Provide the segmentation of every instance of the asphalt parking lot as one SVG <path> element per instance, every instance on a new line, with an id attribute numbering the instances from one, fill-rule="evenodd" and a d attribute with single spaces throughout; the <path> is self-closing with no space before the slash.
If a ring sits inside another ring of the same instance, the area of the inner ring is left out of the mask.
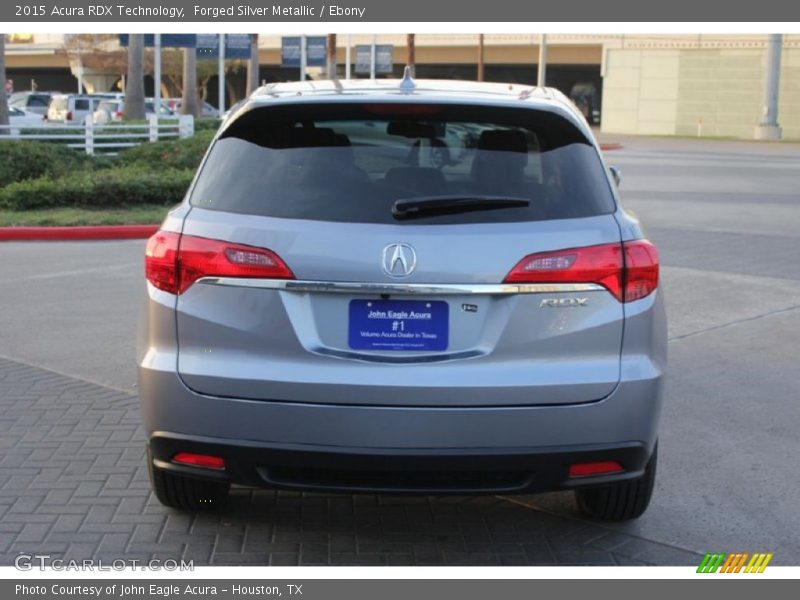
<path id="1" fill-rule="evenodd" d="M 660 247 L 670 324 L 670 371 L 661 430 L 659 471 L 653 504 L 639 521 L 619 525 L 597 524 L 575 518 L 570 493 L 518 497 L 392 498 L 236 490 L 225 512 L 191 517 L 162 508 L 148 491 L 135 386 L 134 356 L 135 328 L 142 291 L 142 241 L 75 243 L 7 243 L 0 245 L 0 417 L 0 564 L 10 564 L 18 552 L 42 552 L 70 558 L 186 558 L 198 564 L 697 564 L 705 552 L 774 552 L 773 564 L 800 564 L 800 482 L 794 462 L 800 454 L 800 397 L 797 372 L 800 329 L 800 145 L 648 138 L 615 138 L 624 148 L 608 153 L 608 161 L 622 168 L 624 205 L 642 219 L 648 236 Z"/>

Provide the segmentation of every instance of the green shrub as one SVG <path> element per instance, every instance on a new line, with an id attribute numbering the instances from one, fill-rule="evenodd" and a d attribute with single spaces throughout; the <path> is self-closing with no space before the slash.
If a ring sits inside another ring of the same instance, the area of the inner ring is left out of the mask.
<path id="1" fill-rule="evenodd" d="M 92 162 L 84 153 L 69 148 L 63 145 L 29 140 L 0 140 L 0 188 L 12 183 L 44 177 L 54 178 L 85 167 Z"/>
<path id="2" fill-rule="evenodd" d="M 194 175 L 194 169 L 172 169 L 149 170 L 133 165 L 126 167 L 116 167 L 99 170 L 79 170 L 58 178 L 45 177 L 12 183 L 0 189 L 0 210 L 20 210 L 70 206 L 87 208 L 98 207 L 116 207 L 149 204 L 171 205 L 181 201 Z"/>
<path id="3" fill-rule="evenodd" d="M 121 151 L 115 159 L 116 164 L 122 166 L 130 166 L 137 165 L 150 169 L 197 169 L 208 146 L 215 132 L 214 130 L 199 131 L 191 138 L 168 140 L 150 143 L 146 143 Z"/>
<path id="4" fill-rule="evenodd" d="M 221 123 L 221 119 L 209 118 L 201 118 L 195 119 L 194 126 L 195 133 L 200 132 L 210 131 L 214 132 L 218 129 Z"/>

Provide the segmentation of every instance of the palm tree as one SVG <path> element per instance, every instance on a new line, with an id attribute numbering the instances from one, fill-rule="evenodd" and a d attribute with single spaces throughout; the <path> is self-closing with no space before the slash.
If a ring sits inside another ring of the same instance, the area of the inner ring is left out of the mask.
<path id="1" fill-rule="evenodd" d="M 8 100 L 5 89 L 6 78 L 5 59 L 5 34 L 0 33 L 0 125 L 8 125 L 9 123 Z M 8 130 L 0 130 L 0 134 L 7 134 Z"/>
<path id="2" fill-rule="evenodd" d="M 328 79 L 336 81 L 338 79 L 337 72 L 337 59 L 336 55 L 337 47 L 337 38 L 336 34 L 328 34 L 326 48 L 326 70 Z"/>
<path id="3" fill-rule="evenodd" d="M 407 34 L 407 59 L 406 63 L 408 67 L 410 67 L 411 76 L 414 77 L 415 75 L 415 34 Z"/>
<path id="4" fill-rule="evenodd" d="M 477 81 L 481 82 L 484 81 L 485 55 L 484 57 L 484 34 L 479 34 L 478 49 Z"/>
<path id="5" fill-rule="evenodd" d="M 259 85 L 259 56 L 258 52 L 259 38 L 259 34 L 251 34 L 251 40 L 250 57 L 247 66 L 247 81 L 246 92 L 248 96 L 257 89 Z"/>
<path id="6" fill-rule="evenodd" d="M 144 34 L 130 34 L 129 39 L 127 73 L 125 85 L 125 102 L 123 116 L 126 120 L 145 119 L 144 92 Z"/>
<path id="7" fill-rule="evenodd" d="M 196 48 L 183 48 L 183 84 L 181 106 L 180 113 L 186 115 L 191 115 L 197 117 L 198 113 L 197 72 Z"/>

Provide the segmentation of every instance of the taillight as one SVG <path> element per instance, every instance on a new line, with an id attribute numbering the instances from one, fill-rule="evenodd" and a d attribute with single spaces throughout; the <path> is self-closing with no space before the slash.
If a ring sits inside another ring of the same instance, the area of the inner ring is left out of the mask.
<path id="1" fill-rule="evenodd" d="M 654 245 L 645 239 L 617 244 L 608 244 L 532 254 L 522 259 L 509 273 L 504 281 L 508 283 L 595 283 L 604 287 L 621 302 L 628 302 L 642 298 L 653 292 L 657 288 L 659 267 L 658 254 Z"/>
<path id="2" fill-rule="evenodd" d="M 294 279 L 294 275 L 285 263 L 273 252 L 267 249 L 214 240 L 164 231 L 159 231 L 148 240 L 145 253 L 145 272 L 147 280 L 159 289 L 175 294 L 181 294 L 200 278 L 208 276 L 225 277 Z"/>
<path id="3" fill-rule="evenodd" d="M 71 121 L 73 118 L 73 113 L 70 111 L 68 111 L 66 115 L 66 119 L 67 121 Z"/>
<path id="4" fill-rule="evenodd" d="M 181 452 L 173 455 L 172 462 L 176 463 L 210 469 L 221 470 L 225 470 L 225 462 L 223 458 L 215 456 L 192 453 L 185 452 Z"/>
<path id="5" fill-rule="evenodd" d="M 618 461 L 598 461 L 597 462 L 579 463 L 575 463 L 569 466 L 569 477 L 579 477 L 603 475 L 623 472 L 625 469 Z"/>
<path id="6" fill-rule="evenodd" d="M 623 258 L 621 244 L 602 245 L 533 254 L 522 259 L 511 271 L 504 282 L 515 283 L 595 283 L 606 287 L 617 299 L 621 299 Z"/>
<path id="7" fill-rule="evenodd" d="M 643 298 L 650 294 L 657 288 L 659 279 L 659 257 L 656 247 L 647 240 L 638 240 L 624 243 L 625 255 L 625 302 L 629 302 Z"/>
<path id="8" fill-rule="evenodd" d="M 147 280 L 157 288 L 172 293 L 177 293 L 178 286 L 177 271 L 177 260 L 180 234 L 166 231 L 158 231 L 148 239 L 145 251 L 145 275 Z"/>

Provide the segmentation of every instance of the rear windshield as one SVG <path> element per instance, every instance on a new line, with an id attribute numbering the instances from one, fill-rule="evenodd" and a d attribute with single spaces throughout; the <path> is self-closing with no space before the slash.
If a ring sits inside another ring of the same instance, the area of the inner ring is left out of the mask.
<path id="1" fill-rule="evenodd" d="M 391 209 L 396 202 L 445 198 L 523 198 L 528 204 L 464 212 L 423 214 L 409 222 L 417 224 L 443 224 L 528 221 L 588 217 L 612 212 L 615 206 L 602 165 L 588 139 L 574 126 L 556 114 L 528 109 L 449 105 L 393 104 L 311 104 L 253 109 L 234 121 L 215 143 L 192 191 L 191 204 L 207 209 L 273 217 L 344 222 L 399 223 Z"/>
<path id="2" fill-rule="evenodd" d="M 49 95 L 35 94 L 31 94 L 27 99 L 27 106 L 32 107 L 45 107 L 48 105 L 50 97 Z"/>

